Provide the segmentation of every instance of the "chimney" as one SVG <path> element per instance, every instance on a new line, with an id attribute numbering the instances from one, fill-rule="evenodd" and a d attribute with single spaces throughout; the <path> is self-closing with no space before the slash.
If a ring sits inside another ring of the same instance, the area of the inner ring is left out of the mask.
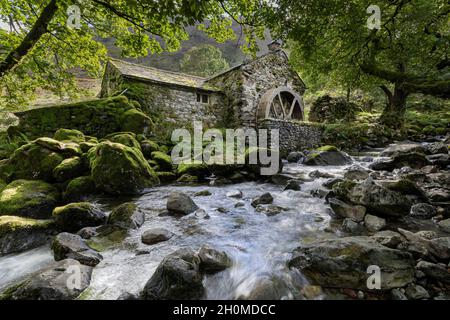
<path id="1" fill-rule="evenodd" d="M 268 48 L 270 52 L 273 52 L 278 50 L 281 49 L 282 44 L 281 40 L 277 39 L 277 40 L 272 41 L 268 44 Z"/>

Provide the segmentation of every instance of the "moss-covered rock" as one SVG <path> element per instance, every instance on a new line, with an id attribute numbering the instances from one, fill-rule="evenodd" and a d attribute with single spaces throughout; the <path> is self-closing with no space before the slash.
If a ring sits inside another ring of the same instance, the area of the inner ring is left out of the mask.
<path id="1" fill-rule="evenodd" d="M 211 173 L 209 170 L 207 165 L 202 163 L 196 164 L 195 163 L 191 164 L 182 163 L 178 165 L 177 170 L 177 174 L 180 176 L 187 174 L 193 176 L 201 177 L 201 178 L 209 176 Z"/>
<path id="2" fill-rule="evenodd" d="M 82 152 L 84 153 L 88 152 L 91 148 L 95 147 L 98 143 L 99 142 L 92 142 L 88 141 L 90 142 L 81 142 L 79 145 Z"/>
<path id="3" fill-rule="evenodd" d="M 83 154 L 82 153 L 81 149 L 77 143 L 69 141 L 67 142 L 62 142 L 46 137 L 41 137 L 32 142 L 34 143 L 48 149 L 59 153 L 65 156 L 65 157 L 69 157 L 79 155 Z"/>
<path id="4" fill-rule="evenodd" d="M 144 189 L 159 184 L 159 180 L 154 171 L 147 162 L 140 150 L 116 143 L 106 142 L 101 142 L 96 148 L 89 151 L 89 156 L 91 171 L 91 176 L 95 182 L 96 188 L 105 192 L 112 194 L 134 194 L 139 193 Z"/>
<path id="5" fill-rule="evenodd" d="M 156 142 L 149 140 L 143 140 L 141 143 L 141 149 L 143 154 L 146 159 L 150 159 L 151 157 L 151 153 L 159 150 L 159 146 Z"/>
<path id="6" fill-rule="evenodd" d="M 0 216 L 0 255 L 11 254 L 9 253 L 19 252 L 37 247 L 43 245 L 49 240 L 52 230 L 53 222 L 50 220 L 38 220 L 14 216 Z"/>
<path id="7" fill-rule="evenodd" d="M 152 130 L 153 126 L 152 120 L 146 115 L 140 111 L 136 109 L 130 109 L 123 113 L 121 117 L 122 123 L 122 131 L 126 131 L 133 132 L 137 134 L 150 132 Z"/>
<path id="8" fill-rule="evenodd" d="M 152 151 L 151 157 L 157 164 L 159 168 L 163 171 L 168 171 L 172 170 L 173 164 L 172 165 L 172 160 L 170 156 L 164 153 L 157 151 L 153 152 Z"/>
<path id="9" fill-rule="evenodd" d="M 79 201 L 90 195 L 95 193 L 96 189 L 95 184 L 91 176 L 82 176 L 74 179 L 69 182 L 64 193 L 63 197 L 65 201 Z"/>
<path id="10" fill-rule="evenodd" d="M 6 186 L 0 194 L 0 215 L 11 215 L 35 218 L 40 219 L 44 218 L 49 218 L 53 209 L 58 203 L 59 195 L 58 191 L 51 185 L 43 181 L 35 180 L 16 180 Z"/>
<path id="11" fill-rule="evenodd" d="M 119 143 L 129 147 L 132 147 L 140 150 L 140 145 L 136 139 L 135 140 L 136 135 L 134 133 L 128 132 L 119 132 L 121 133 L 116 133 L 106 136 L 105 139 L 115 143 Z"/>
<path id="12" fill-rule="evenodd" d="M 7 183 L 11 181 L 14 173 L 14 168 L 8 158 L 4 160 L 0 160 L 0 179 Z"/>
<path id="13" fill-rule="evenodd" d="M 330 145 L 326 145 L 321 147 L 320 147 L 315 150 L 317 151 L 339 151 L 337 147 Z"/>
<path id="14" fill-rule="evenodd" d="M 7 183 L 2 179 L 0 179 L 0 192 L 6 187 Z"/>
<path id="15" fill-rule="evenodd" d="M 161 171 L 156 173 L 160 181 L 164 183 L 175 181 L 177 179 L 177 175 L 173 172 L 169 172 Z"/>
<path id="16" fill-rule="evenodd" d="M 64 142 L 69 141 L 77 143 L 85 142 L 85 137 L 83 133 L 81 131 L 72 129 L 59 129 L 55 132 L 54 137 L 54 139 L 59 141 L 63 141 Z"/>
<path id="17" fill-rule="evenodd" d="M 113 247 L 118 245 L 123 242 L 127 235 L 127 230 L 121 227 L 113 225 L 104 225 L 97 228 L 96 231 L 99 233 L 86 241 L 86 244 L 91 248 L 97 251 L 101 252 L 109 249 Z"/>
<path id="18" fill-rule="evenodd" d="M 54 209 L 52 215 L 55 221 L 56 226 L 59 230 L 64 231 L 71 232 L 75 232 L 85 227 L 92 227 L 100 225 L 104 223 L 106 219 L 106 216 L 99 208 L 88 202 L 80 202 L 76 203 L 72 203 L 65 206 L 57 207 Z"/>
<path id="19" fill-rule="evenodd" d="M 196 176 L 188 174 L 184 174 L 178 178 L 177 181 L 179 183 L 186 184 L 197 183 L 199 182 L 199 178 Z"/>
<path id="20" fill-rule="evenodd" d="M 63 160 L 53 171 L 53 175 L 56 181 L 61 182 L 69 180 L 82 175 L 88 169 L 84 165 L 82 159 L 79 157 L 73 157 Z"/>
<path id="21" fill-rule="evenodd" d="M 132 202 L 128 202 L 120 205 L 113 210 L 108 218 L 108 224 L 109 224 L 121 227 L 125 229 L 136 229 L 140 227 L 144 222 L 145 218 L 145 214 L 138 208 L 136 204 Z"/>

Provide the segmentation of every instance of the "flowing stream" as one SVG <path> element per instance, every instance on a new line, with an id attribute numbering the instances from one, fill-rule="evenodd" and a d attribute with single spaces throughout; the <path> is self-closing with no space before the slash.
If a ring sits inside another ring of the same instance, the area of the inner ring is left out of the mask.
<path id="1" fill-rule="evenodd" d="M 324 199 L 312 196 L 311 191 L 319 188 L 327 178 L 314 178 L 314 180 L 303 183 L 301 191 L 283 190 L 284 186 L 265 183 L 250 182 L 221 186 L 180 186 L 170 185 L 151 189 L 142 195 L 132 199 L 146 214 L 146 221 L 140 229 L 130 231 L 125 240 L 118 245 L 101 253 L 104 258 L 94 269 L 90 286 L 82 297 L 89 299 L 116 299 L 123 293 L 138 294 L 163 258 L 179 248 L 186 247 L 197 249 L 204 245 L 225 251 L 233 259 L 233 266 L 222 272 L 205 278 L 204 283 L 206 290 L 205 299 L 234 299 L 252 297 L 252 292 L 265 290 L 260 284 L 271 283 L 270 288 L 276 288 L 276 298 L 288 299 L 299 298 L 299 289 L 307 283 L 300 273 L 289 270 L 286 265 L 294 248 L 313 241 L 338 236 L 337 228 L 330 228 L 330 219 L 329 208 Z M 52 255 L 48 246 L 21 253 L 0 258 L 0 288 L 20 279 L 43 267 L 52 263 Z M 167 198 L 171 191 L 183 191 L 192 197 L 196 204 L 208 214 L 209 218 L 191 214 L 180 218 L 164 215 Z M 299 164 L 286 164 L 282 172 L 301 177 L 308 177 L 309 172 L 317 170 L 340 178 L 348 166 L 309 167 Z M 282 207 L 286 210 L 272 217 L 258 211 L 251 206 L 251 199 L 269 191 L 274 198 L 274 205 Z M 166 228 L 176 235 L 169 240 L 150 246 L 141 243 L 141 236 L 144 231 L 155 227 Z M 124 199 L 96 199 L 106 210 L 110 210 Z M 242 199 L 227 197 L 227 191 L 240 190 L 244 194 Z M 370 163 L 359 160 L 363 155 L 354 158 L 355 162 L 365 167 Z M 212 194 L 209 196 L 194 196 L 197 192 L 207 190 Z M 245 203 L 242 207 L 234 207 L 239 200 Z"/>

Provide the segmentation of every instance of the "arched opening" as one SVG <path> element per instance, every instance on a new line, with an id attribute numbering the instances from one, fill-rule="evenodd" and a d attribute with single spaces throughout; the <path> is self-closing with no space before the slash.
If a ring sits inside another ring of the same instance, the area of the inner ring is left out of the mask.
<path id="1" fill-rule="evenodd" d="M 280 87 L 267 91 L 261 98 L 257 112 L 257 120 L 266 119 L 266 118 L 288 120 L 303 120 L 303 106 L 301 97 L 293 90 L 287 87 Z"/>

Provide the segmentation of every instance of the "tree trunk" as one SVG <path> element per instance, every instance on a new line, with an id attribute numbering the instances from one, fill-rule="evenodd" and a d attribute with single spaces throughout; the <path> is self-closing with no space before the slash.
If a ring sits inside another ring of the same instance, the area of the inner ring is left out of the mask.
<path id="1" fill-rule="evenodd" d="M 380 123 L 392 128 L 399 128 L 403 125 L 406 108 L 406 101 L 409 93 L 404 87 L 403 83 L 398 83 L 398 81 L 395 85 L 393 94 L 387 87 L 383 86 L 381 88 L 385 93 L 387 97 L 387 103 L 385 108 L 379 120 Z"/>
<path id="2" fill-rule="evenodd" d="M 0 78 L 7 72 L 15 68 L 20 62 L 36 44 L 43 35 L 48 32 L 48 26 L 50 22 L 53 18 L 58 9 L 57 0 L 51 0 L 48 4 L 42 11 L 32 28 L 25 37 L 19 45 L 8 54 L 4 60 L 0 62 Z"/>

